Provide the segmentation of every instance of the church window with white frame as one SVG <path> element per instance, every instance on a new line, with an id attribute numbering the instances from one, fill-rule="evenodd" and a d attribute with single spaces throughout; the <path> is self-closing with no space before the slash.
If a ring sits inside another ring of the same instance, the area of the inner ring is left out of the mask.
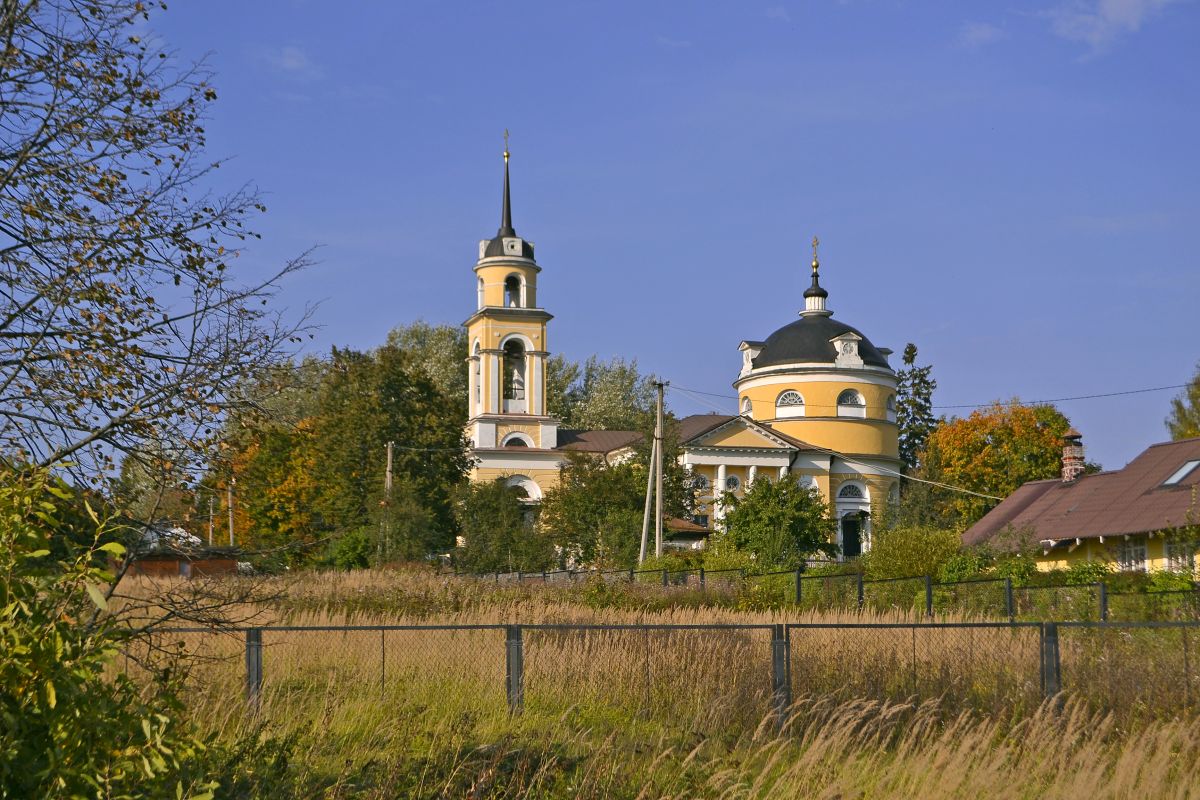
<path id="1" fill-rule="evenodd" d="M 741 487 L 741 481 L 737 476 L 731 475 L 725 479 L 725 487 L 726 491 L 735 492 Z"/>
<path id="2" fill-rule="evenodd" d="M 895 395 L 889 395 L 886 401 L 886 414 L 888 421 L 895 422 L 897 418 L 896 399 Z"/>
<path id="3" fill-rule="evenodd" d="M 1146 572 L 1147 549 L 1146 540 L 1142 538 L 1123 539 L 1119 544 L 1117 558 L 1119 570 L 1126 572 Z"/>
<path id="4" fill-rule="evenodd" d="M 855 499 L 859 500 L 864 499 L 863 489 L 859 486 L 855 484 L 846 484 L 839 489 L 838 499 Z"/>
<path id="5" fill-rule="evenodd" d="M 706 491 L 710 486 L 710 481 L 705 475 L 697 473 L 692 476 L 692 485 L 696 491 Z"/>
<path id="6" fill-rule="evenodd" d="M 800 417 L 805 415 L 805 403 L 804 399 L 800 393 L 794 390 L 789 389 L 781 393 L 776 400 L 776 418 Z"/>
<path id="7" fill-rule="evenodd" d="M 861 393 L 853 389 L 846 389 L 840 393 L 837 399 L 837 416 L 844 417 L 865 417 L 866 413 L 866 403 Z"/>
<path id="8" fill-rule="evenodd" d="M 744 397 L 741 402 L 741 414 L 746 416 L 750 416 L 752 411 L 752 405 L 751 401 L 749 397 Z"/>

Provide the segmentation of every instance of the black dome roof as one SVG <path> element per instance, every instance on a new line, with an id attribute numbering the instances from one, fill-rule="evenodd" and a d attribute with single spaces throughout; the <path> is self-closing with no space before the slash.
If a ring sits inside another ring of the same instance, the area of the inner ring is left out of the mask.
<path id="1" fill-rule="evenodd" d="M 532 244 L 519 237 L 510 228 L 507 232 L 503 229 L 493 238 L 488 243 L 483 254 L 484 258 L 508 256 L 509 257 L 519 257 L 534 260 L 534 249 Z M 503 240 L 506 238 L 517 239 L 520 243 L 519 251 L 506 251 Z"/>
<path id="2" fill-rule="evenodd" d="M 845 333 L 853 333 L 861 337 L 858 349 L 860 357 L 866 365 L 891 368 L 884 355 L 857 329 L 824 315 L 810 315 L 795 321 L 777 330 L 767 338 L 761 351 L 753 361 L 754 368 L 801 362 L 834 363 L 837 357 L 836 349 L 830 340 Z"/>

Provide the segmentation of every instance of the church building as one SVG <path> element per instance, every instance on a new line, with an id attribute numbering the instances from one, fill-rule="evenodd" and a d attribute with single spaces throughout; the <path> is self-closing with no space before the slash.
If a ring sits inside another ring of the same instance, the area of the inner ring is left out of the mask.
<path id="1" fill-rule="evenodd" d="M 834 319 L 826 303 L 829 294 L 820 284 L 817 242 L 814 238 L 811 282 L 798 318 L 761 340 L 741 341 L 741 369 L 733 383 L 739 399 L 738 414 L 700 414 L 679 420 L 683 466 L 694 475 L 698 511 L 695 521 L 702 529 L 719 529 L 724 513 L 718 498 L 724 490 L 740 496 L 754 480 L 794 480 L 816 489 L 835 511 L 838 522 L 838 544 L 845 557 L 857 556 L 870 546 L 870 518 L 898 498 L 900 465 L 896 416 L 896 374 L 887 361 L 891 350 L 876 347 L 857 329 Z M 480 242 L 476 265 L 477 309 L 464 323 L 468 332 L 470 393 L 467 432 L 472 445 L 473 480 L 504 479 L 523 488 L 532 502 L 556 485 L 568 452 L 587 452 L 612 461 L 626 456 L 642 436 L 638 432 L 565 430 L 546 411 L 547 328 L 552 316 L 537 305 L 537 282 L 541 269 L 534 259 L 534 245 L 516 234 L 512 220 L 508 152 L 506 148 L 501 224 L 495 237 Z"/>

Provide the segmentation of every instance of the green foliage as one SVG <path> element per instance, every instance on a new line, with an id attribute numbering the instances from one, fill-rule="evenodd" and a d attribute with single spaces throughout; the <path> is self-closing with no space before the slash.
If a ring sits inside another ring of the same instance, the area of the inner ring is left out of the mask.
<path id="1" fill-rule="evenodd" d="M 502 480 L 463 485 L 457 492 L 454 511 L 464 542 L 454 553 L 455 565 L 466 571 L 481 573 L 496 572 L 539 571 L 551 568 L 554 562 L 554 544 L 533 525 L 532 510 L 525 505 L 525 492 L 518 487 L 509 486 Z"/>
<path id="2" fill-rule="evenodd" d="M 967 580 L 981 576 L 994 565 L 994 558 L 990 552 L 983 548 L 969 548 L 961 550 L 944 561 L 936 574 L 936 579 L 941 582 L 954 582 Z"/>
<path id="3" fill-rule="evenodd" d="M 638 556 L 644 506 L 646 471 L 645 465 L 631 461 L 611 465 L 589 455 L 580 455 L 571 459 L 561 472 L 559 485 L 547 491 L 542 503 L 539 522 L 543 530 L 578 563 L 605 568 L 632 567 Z"/>
<path id="4" fill-rule="evenodd" d="M 107 523 L 95 516 L 92 542 L 58 563 L 50 563 L 50 544 L 61 524 L 55 512 L 59 503 L 70 500 L 71 494 L 42 475 L 29 478 L 6 472 L 0 477 L 0 721 L 0 796 L 16 798 L 118 797 L 123 798 L 211 797 L 198 776 L 205 748 L 176 720 L 182 710 L 175 698 L 179 678 L 170 668 L 156 672 L 159 684 L 144 694 L 125 674 L 105 675 L 128 633 L 107 611 L 108 589 L 114 576 L 96 566 L 102 556 L 122 557 L 125 548 L 110 539 Z"/>
<path id="5" fill-rule="evenodd" d="M 1195 587 L 1192 574 L 1161 570 L 1157 570 L 1148 574 L 1146 587 L 1148 591 L 1154 592 L 1173 591 L 1192 591 Z"/>
<path id="6" fill-rule="evenodd" d="M 346 570 L 366 568 L 371 565 L 372 557 L 376 552 L 376 548 L 371 536 L 363 529 L 356 529 L 345 533 L 335 540 L 332 551 L 332 561 L 337 568 Z"/>
<path id="7" fill-rule="evenodd" d="M 932 365 L 916 366 L 917 346 L 908 342 L 903 353 L 904 367 L 897 372 L 897 388 L 896 419 L 899 430 L 899 454 L 906 467 L 911 470 L 920 466 L 920 455 L 937 423 L 933 412 L 932 397 L 938 382 L 931 377 Z"/>
<path id="8" fill-rule="evenodd" d="M 1169 413 L 1165 423 L 1172 440 L 1177 440 L 1200 436 L 1200 364 L 1197 364 L 1194 376 L 1180 395 L 1172 399 Z"/>
<path id="9" fill-rule="evenodd" d="M 627 361 L 617 356 L 605 362 L 591 355 L 582 366 L 554 355 L 549 359 L 547 367 L 547 407 L 550 414 L 558 417 L 565 427 L 598 430 L 637 430 L 645 427 L 646 418 L 653 414 L 656 403 L 655 377 L 639 373 L 636 359 Z"/>
<path id="10" fill-rule="evenodd" d="M 398 326 L 387 335 L 386 345 L 395 347 L 407 354 L 415 368 L 423 372 L 442 395 L 447 398 L 458 418 L 465 421 L 468 411 L 468 399 L 469 385 L 467 357 L 469 346 L 466 330 L 460 325 L 431 325 L 421 320 Z"/>
<path id="11" fill-rule="evenodd" d="M 1108 579 L 1113 573 L 1113 568 L 1108 562 L 1098 561 L 1077 561 L 1069 566 L 1063 573 L 1065 584 L 1078 585 L 1096 583 Z"/>
<path id="12" fill-rule="evenodd" d="M 860 558 L 867 579 L 878 579 L 930 575 L 937 575 L 943 566 L 959 553 L 962 546 L 959 534 L 951 530 L 927 527 L 908 527 L 879 529 L 872 535 L 871 549 Z"/>
<path id="13" fill-rule="evenodd" d="M 817 492 L 799 485 L 795 480 L 786 479 L 774 481 L 765 478 L 755 481 L 740 499 L 729 492 L 724 495 L 723 501 L 728 509 L 725 519 L 726 530 L 721 536 L 725 544 L 735 549 L 751 553 L 762 569 L 794 569 L 814 554 L 834 555 L 837 549 L 833 541 L 837 526 L 830 516 L 828 506 Z"/>

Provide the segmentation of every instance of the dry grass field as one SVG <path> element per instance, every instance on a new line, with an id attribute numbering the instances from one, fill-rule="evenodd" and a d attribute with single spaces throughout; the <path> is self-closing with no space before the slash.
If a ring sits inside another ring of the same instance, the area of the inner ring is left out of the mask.
<path id="1" fill-rule="evenodd" d="M 690 591 L 685 604 L 671 604 L 672 589 L 633 586 L 497 586 L 415 570 L 307 574 L 256 580 L 269 601 L 238 610 L 258 626 L 651 624 L 690 625 L 808 623 L 791 631 L 790 677 L 793 705 L 782 731 L 771 711 L 770 628 L 685 630 L 526 629 L 524 713 L 511 715 L 506 702 L 504 628 L 465 630 L 264 631 L 262 694 L 254 712 L 244 703 L 244 638 L 228 633 L 165 634 L 159 644 L 179 643 L 190 656 L 190 712 L 212 740 L 231 749 L 227 791 L 233 797 L 702 797 L 725 798 L 808 797 L 1189 797 L 1200 792 L 1200 738 L 1187 693 L 1194 675 L 1173 672 L 1177 643 L 1145 636 L 1097 642 L 1063 636 L 1065 697 L 1042 704 L 1036 628 L 914 629 L 905 616 L 742 611 L 725 601 L 707 606 Z M 822 626 L 849 621 L 897 625 L 848 631 Z M 166 587 L 143 582 L 133 592 L 149 599 Z M 1183 649 L 1190 671 L 1200 653 Z"/>

